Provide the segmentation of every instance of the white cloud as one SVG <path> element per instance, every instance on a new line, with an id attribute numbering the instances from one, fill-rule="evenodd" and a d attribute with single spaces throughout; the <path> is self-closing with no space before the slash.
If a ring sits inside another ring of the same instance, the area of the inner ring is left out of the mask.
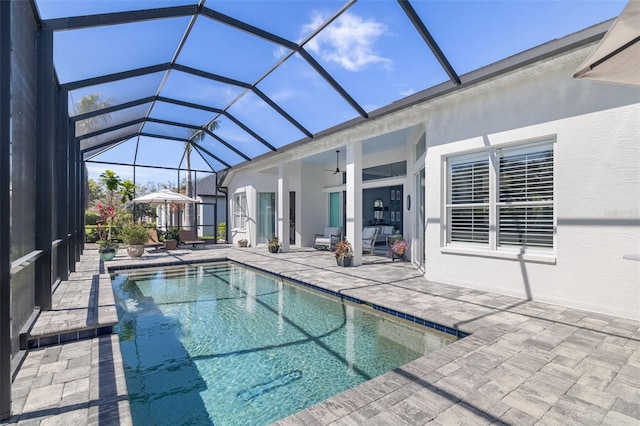
<path id="1" fill-rule="evenodd" d="M 378 63 L 390 66 L 391 60 L 378 55 L 373 46 L 376 40 L 387 31 L 387 26 L 372 19 L 366 20 L 358 16 L 345 12 L 341 17 L 323 30 L 306 45 L 308 50 L 318 55 L 326 61 L 337 63 L 348 71 L 358 71 L 371 64 Z M 309 24 L 305 25 L 303 29 L 305 33 L 320 26 L 324 21 L 323 17 L 316 13 Z"/>
<path id="2" fill-rule="evenodd" d="M 290 89 L 286 88 L 283 88 L 283 89 L 279 91 L 274 93 L 271 97 L 271 99 L 275 102 L 280 102 L 285 101 L 294 97 L 295 95 L 294 91 Z"/>
<path id="3" fill-rule="evenodd" d="M 275 59 L 279 60 L 291 52 L 292 51 L 282 46 L 280 46 L 273 51 L 273 55 Z"/>
<path id="4" fill-rule="evenodd" d="M 409 89 L 402 90 L 401 89 L 400 94 L 404 97 L 410 96 L 411 95 L 417 92 L 412 88 L 407 88 Z"/>

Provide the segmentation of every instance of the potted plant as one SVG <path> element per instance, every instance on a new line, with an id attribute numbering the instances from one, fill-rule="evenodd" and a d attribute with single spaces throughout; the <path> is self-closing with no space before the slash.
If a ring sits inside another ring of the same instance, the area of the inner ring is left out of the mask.
<path id="1" fill-rule="evenodd" d="M 351 245 L 346 239 L 336 243 L 335 248 L 335 252 L 334 252 L 338 266 L 346 266 L 344 267 L 350 266 L 353 256 L 353 250 Z"/>
<path id="2" fill-rule="evenodd" d="M 178 243 L 178 236 L 179 228 L 175 227 L 169 227 L 165 233 L 164 240 L 165 250 L 173 250 L 177 249 Z"/>
<path id="3" fill-rule="evenodd" d="M 128 244 L 127 251 L 130 257 L 140 257 L 144 252 L 144 245 L 148 239 L 147 229 L 143 225 L 127 224 L 121 229 L 120 234 L 123 241 Z"/>
<path id="4" fill-rule="evenodd" d="M 105 239 L 100 238 L 97 242 L 99 249 L 100 260 L 104 261 L 108 261 L 113 260 L 119 247 L 119 245 L 115 242 L 110 239 L 104 238 Z"/>
<path id="5" fill-rule="evenodd" d="M 274 253 L 278 253 L 280 249 L 280 242 L 278 237 L 276 236 L 275 236 L 270 239 L 269 240 L 267 245 L 269 252 Z"/>
<path id="6" fill-rule="evenodd" d="M 117 243 L 112 240 L 112 230 L 114 222 L 118 216 L 118 212 L 113 206 L 104 206 L 98 202 L 97 206 L 99 215 L 100 216 L 96 223 L 99 237 L 98 242 L 97 240 L 101 260 L 106 261 L 112 260 L 115 256 L 117 249 L 119 248 Z"/>
<path id="7" fill-rule="evenodd" d="M 123 205 L 128 201 L 132 201 L 135 185 L 129 180 L 123 180 L 111 170 L 107 170 L 100 175 L 100 179 L 105 185 L 108 191 L 107 196 L 107 204 L 97 203 L 99 218 L 96 222 L 99 236 L 98 246 L 101 260 L 112 260 L 115 256 L 118 246 L 113 239 L 115 231 L 113 226 L 120 214 L 122 207 L 116 205 L 118 201 Z"/>
<path id="8" fill-rule="evenodd" d="M 392 245 L 388 254 L 388 257 L 391 257 L 394 262 L 395 259 L 406 260 L 405 254 L 407 249 L 408 249 L 408 245 L 407 241 L 403 239 L 395 240 Z"/>

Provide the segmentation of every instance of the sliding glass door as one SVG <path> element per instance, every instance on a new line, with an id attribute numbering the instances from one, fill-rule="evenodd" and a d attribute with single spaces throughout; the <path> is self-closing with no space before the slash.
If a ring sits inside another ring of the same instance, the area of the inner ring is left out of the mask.
<path id="1" fill-rule="evenodd" d="M 334 227 L 342 226 L 341 222 L 341 218 L 340 192 L 331 192 L 329 195 L 329 226 Z"/>
<path id="2" fill-rule="evenodd" d="M 416 260 L 422 270 L 425 270 L 425 243 L 426 221 L 425 189 L 425 170 L 423 167 L 416 176 L 415 189 L 416 187 L 416 234 L 418 238 L 416 250 Z"/>
<path id="3" fill-rule="evenodd" d="M 257 228 L 258 234 L 258 244 L 266 244 L 275 234 L 276 212 L 275 193 L 270 192 L 268 193 L 258 193 L 258 224 Z"/>

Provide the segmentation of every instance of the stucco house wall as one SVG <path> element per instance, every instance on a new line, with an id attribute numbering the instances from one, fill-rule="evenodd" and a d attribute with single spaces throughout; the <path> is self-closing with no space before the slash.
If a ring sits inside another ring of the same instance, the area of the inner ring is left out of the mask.
<path id="1" fill-rule="evenodd" d="M 442 106 L 431 112 L 427 118 L 426 193 L 427 228 L 426 235 L 426 279 L 626 317 L 640 319 L 640 262 L 627 259 L 628 254 L 640 254 L 640 88 L 579 80 L 570 77 L 577 64 L 570 64 L 495 90 Z M 489 252 L 447 247 L 444 239 L 446 160 L 450 155 L 526 141 L 555 139 L 555 200 L 556 238 L 555 253 L 517 256 L 499 251 Z"/>

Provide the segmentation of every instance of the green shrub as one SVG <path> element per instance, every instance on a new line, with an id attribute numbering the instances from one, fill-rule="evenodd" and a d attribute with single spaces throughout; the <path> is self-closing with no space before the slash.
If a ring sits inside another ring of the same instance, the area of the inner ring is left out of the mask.
<path id="1" fill-rule="evenodd" d="M 100 217 L 97 213 L 89 211 L 85 211 L 85 224 L 88 225 L 96 225 L 97 222 Z"/>
<path id="2" fill-rule="evenodd" d="M 225 239 L 226 239 L 226 222 L 220 222 L 218 225 L 218 238 Z"/>
<path id="3" fill-rule="evenodd" d="M 171 240 L 171 239 L 175 240 L 179 240 L 178 235 L 178 233 L 180 229 L 179 227 L 169 227 L 167 231 L 165 232 L 164 239 L 167 240 Z"/>
<path id="4" fill-rule="evenodd" d="M 131 224 L 127 224 L 120 229 L 120 237 L 124 243 L 131 245 L 143 245 L 147 242 L 148 238 L 147 230 L 144 226 L 140 225 Z"/>
<path id="5" fill-rule="evenodd" d="M 98 241 L 99 237 L 99 234 L 96 226 L 92 225 L 87 225 L 89 226 L 85 226 L 85 241 L 90 243 L 94 243 Z"/>

